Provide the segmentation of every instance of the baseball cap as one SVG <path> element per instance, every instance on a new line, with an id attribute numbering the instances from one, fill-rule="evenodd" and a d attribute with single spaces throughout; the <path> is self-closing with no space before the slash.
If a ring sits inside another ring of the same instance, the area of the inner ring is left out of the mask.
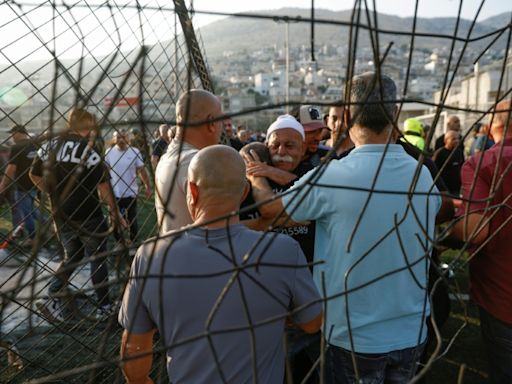
<path id="1" fill-rule="evenodd" d="M 12 134 L 17 133 L 21 133 L 28 134 L 28 132 L 24 126 L 20 125 L 14 125 L 8 132 Z"/>
<path id="2" fill-rule="evenodd" d="M 296 130 L 301 135 L 304 142 L 305 137 L 304 130 L 303 126 L 292 116 L 288 114 L 280 116 L 271 124 L 267 130 L 266 135 L 267 140 L 272 133 L 280 129 L 285 129 L 287 128 Z"/>
<path id="3" fill-rule="evenodd" d="M 304 105 L 300 107 L 298 120 L 303 126 L 305 131 L 312 131 L 327 127 L 326 126 L 322 114 L 319 108 L 315 106 L 309 105 Z"/>

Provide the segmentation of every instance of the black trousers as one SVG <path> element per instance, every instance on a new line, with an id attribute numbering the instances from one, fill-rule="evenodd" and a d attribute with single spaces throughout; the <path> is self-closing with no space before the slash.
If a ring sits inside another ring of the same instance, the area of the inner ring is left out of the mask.
<path id="1" fill-rule="evenodd" d="M 138 234 L 137 211 L 136 197 L 125 197 L 123 198 L 116 198 L 119 209 L 121 213 L 127 221 L 129 225 L 130 241 L 135 242 Z M 116 240 L 120 241 L 120 235 L 116 230 L 115 235 Z"/>

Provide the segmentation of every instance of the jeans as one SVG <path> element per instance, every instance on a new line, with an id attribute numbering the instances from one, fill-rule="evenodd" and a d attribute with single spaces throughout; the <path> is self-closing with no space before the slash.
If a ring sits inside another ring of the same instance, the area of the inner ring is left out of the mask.
<path id="1" fill-rule="evenodd" d="M 58 237 L 61 242 L 65 252 L 64 259 L 56 270 L 55 274 L 50 283 L 49 290 L 49 295 L 55 295 L 66 286 L 71 275 L 80 264 L 80 262 L 84 257 L 91 258 L 90 262 L 91 270 L 91 278 L 98 300 L 100 306 L 105 305 L 110 303 L 109 292 L 107 285 L 108 281 L 108 270 L 106 262 L 106 255 L 97 258 L 96 254 L 105 253 L 107 239 L 106 232 L 108 228 L 103 217 L 96 217 L 83 222 L 76 222 L 56 223 Z M 86 232 L 91 232 L 94 236 L 90 235 Z M 83 233 L 80 229 L 87 231 Z"/>
<path id="2" fill-rule="evenodd" d="M 130 240 L 135 243 L 138 232 L 137 214 L 137 210 L 136 197 L 125 197 L 123 198 L 116 198 L 117 202 L 120 212 L 126 219 L 129 224 L 130 236 Z M 120 234 L 117 232 L 115 232 L 115 236 L 116 240 L 120 241 Z"/>
<path id="3" fill-rule="evenodd" d="M 479 307 L 480 317 L 480 324 L 483 340 L 487 351 L 488 359 L 489 382 L 495 384 L 508 384 L 512 383 L 512 324 L 505 323 L 495 318 L 481 307 Z"/>
<path id="4" fill-rule="evenodd" d="M 33 239 L 35 236 L 35 223 L 37 219 L 37 213 L 34 207 L 34 202 L 36 195 L 36 191 L 32 190 L 28 192 L 24 191 L 16 190 L 14 193 L 14 203 L 12 209 L 12 216 L 13 228 L 17 228 L 20 224 L 24 223 L 24 228 L 30 238 Z"/>
<path id="5" fill-rule="evenodd" d="M 414 347 L 381 354 L 369 354 L 355 353 L 359 378 L 358 382 L 353 364 L 351 352 L 342 348 L 331 345 L 330 344 L 326 352 L 326 362 L 325 383 L 353 384 L 408 383 L 414 375 L 416 371 L 418 362 L 424 347 L 424 344 Z"/>

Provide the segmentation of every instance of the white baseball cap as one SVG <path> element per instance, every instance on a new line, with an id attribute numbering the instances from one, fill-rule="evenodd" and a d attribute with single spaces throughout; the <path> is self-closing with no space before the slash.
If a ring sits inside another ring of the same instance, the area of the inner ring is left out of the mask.
<path id="1" fill-rule="evenodd" d="M 318 107 L 310 105 L 304 105 L 300 107 L 299 115 L 299 119 L 298 119 L 303 126 L 305 131 L 315 131 L 326 127 L 326 124 L 324 122 L 323 117 Z"/>
<path id="2" fill-rule="evenodd" d="M 304 128 L 294 117 L 288 114 L 280 116 L 271 124 L 267 130 L 266 135 L 267 140 L 273 132 L 282 129 L 293 129 L 297 131 L 302 137 L 303 141 L 305 140 Z"/>

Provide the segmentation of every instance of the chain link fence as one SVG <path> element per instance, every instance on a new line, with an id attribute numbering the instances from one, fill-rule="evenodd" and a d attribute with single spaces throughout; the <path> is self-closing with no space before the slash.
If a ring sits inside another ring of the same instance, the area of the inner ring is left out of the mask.
<path id="1" fill-rule="evenodd" d="M 0 31 L 3 37 L 0 50 L 0 135 L 4 176 L 11 164 L 22 165 L 9 157 L 13 133 L 5 133 L 17 124 L 29 132 L 34 152 L 48 141 L 62 136 L 72 109 L 83 108 L 97 116 L 99 129 L 94 142 L 102 154 L 112 145 L 115 134 L 122 135 L 139 150 L 153 188 L 154 170 L 150 162 L 154 142 L 158 139 L 160 124 L 174 124 L 176 102 L 184 91 L 194 88 L 214 90 L 201 38 L 194 31 L 189 12 L 181 0 L 171 4 L 157 1 L 117 3 L 113 2 L 39 3 L 4 1 L 0 3 Z M 96 316 L 99 304 L 94 295 L 88 256 L 77 262 L 65 295 L 66 319 L 62 322 L 51 321 L 36 306 L 46 297 L 51 278 L 65 254 L 54 226 L 57 208 L 44 193 L 19 189 L 23 174 L 15 173 L 3 185 L 0 219 L 0 289 L 1 295 L 0 382 L 123 382 L 119 349 L 122 331 L 113 315 L 106 320 Z M 388 55 L 393 45 L 390 36 L 399 36 L 409 44 L 409 56 L 403 59 L 398 104 L 404 112 L 415 103 L 434 110 L 428 117 L 429 128 L 425 138 L 428 147 L 438 133 L 447 113 L 467 116 L 467 122 L 484 122 L 489 111 L 500 101 L 510 99 L 511 89 L 507 79 L 511 65 L 507 58 L 512 30 L 510 24 L 480 36 L 472 35 L 478 13 L 463 37 L 458 29 L 460 14 L 452 35 L 416 31 L 416 16 L 411 31 L 398 31 L 380 28 L 378 16 L 367 9 L 366 2 L 358 1 L 349 21 L 328 20 L 315 17 L 314 7 L 309 18 L 251 13 L 233 15 L 239 18 L 295 22 L 307 25 L 310 33 L 311 52 L 315 52 L 314 28 L 342 28 L 348 35 L 346 55 L 339 58 L 344 80 L 358 73 L 358 39 L 369 39 L 375 71 L 391 70 Z M 437 382 L 482 382 L 486 376 L 482 345 L 479 340 L 475 307 L 468 300 L 467 262 L 477 254 L 465 247 L 446 251 L 436 263 L 438 273 L 424 290 L 425 298 L 435 298 L 438 287 L 443 285 L 452 299 L 452 312 L 444 328 L 435 329 L 435 342 L 413 381 L 427 375 Z M 499 85 L 493 102 L 483 108 L 456 105 L 449 102 L 449 96 L 468 47 L 478 43 L 482 54 L 499 40 L 505 42 L 504 56 L 498 60 Z M 97 256 L 109 269 L 108 287 L 112 296 L 119 300 L 127 283 L 130 261 L 141 242 L 159 234 L 153 198 L 145 199 L 140 192 L 137 201 L 138 235 L 132 239 L 109 226 L 104 252 Z M 452 46 L 436 102 L 428 102 L 409 95 L 414 47 L 416 39 L 433 39 Z M 347 96 L 340 93 L 334 101 L 318 97 L 291 97 L 225 114 L 236 119 L 304 104 L 324 106 L 346 103 Z M 167 382 L 165 347 L 157 337 L 151 376 L 157 382 Z M 425 249 L 425 260 L 446 249 L 439 242 L 450 229 L 448 225 L 439 229 L 436 239 Z M 89 228 L 75 228 L 65 221 L 66 230 L 91 238 Z M 18 192 L 27 192 L 31 201 L 29 213 L 24 209 Z M 312 183 L 325 171 L 328 161 L 322 163 L 311 177 Z M 31 237 L 26 216 L 30 216 L 36 223 Z M 304 378 L 294 378 L 293 382 L 305 382 L 315 372 L 313 368 Z M 43 176 L 51 179 L 54 169 L 44 168 Z M 465 143 L 471 138 L 471 130 L 465 130 L 463 137 Z M 476 357 L 464 352 L 475 349 L 482 352 Z M 323 367 L 324 352 L 315 366 Z M 381 193 L 370 189 L 359 191 L 366 194 Z M 196 9 L 196 15 L 213 13 Z M 420 156 L 418 171 L 425 160 Z"/>

